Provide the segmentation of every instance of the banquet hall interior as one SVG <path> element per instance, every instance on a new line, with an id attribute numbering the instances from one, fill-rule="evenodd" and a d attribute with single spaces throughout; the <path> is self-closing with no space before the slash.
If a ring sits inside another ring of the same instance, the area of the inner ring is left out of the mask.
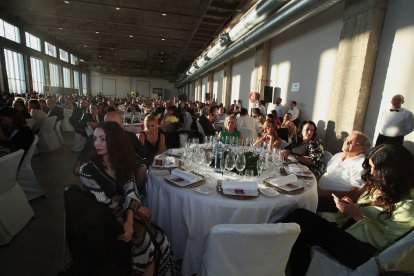
<path id="1" fill-rule="evenodd" d="M 47 96 L 76 95 L 79 100 L 83 97 L 129 98 L 133 95 L 145 99 L 156 99 L 168 101 L 214 102 L 228 108 L 239 100 L 251 115 L 259 100 L 265 100 L 266 109 L 280 97 L 285 110 L 290 109 L 292 100 L 297 103 L 301 120 L 311 120 L 317 124 L 317 137 L 322 140 L 325 149 L 333 154 L 341 151 L 343 141 L 354 129 L 363 132 L 374 142 L 379 133 L 379 117 L 382 111 L 390 108 L 392 97 L 397 94 L 404 95 L 404 108 L 414 112 L 414 16 L 414 1 L 405 0 L 150 0 L 15 0 L 0 2 L 0 94 L 12 93 L 16 95 L 35 92 Z M 70 257 L 65 239 L 63 190 L 70 185 L 82 185 L 72 169 L 80 153 L 73 150 L 78 138 L 74 130 L 69 128 L 61 132 L 62 142 L 55 149 L 37 152 L 32 157 L 31 166 L 44 194 L 28 202 L 34 213 L 33 218 L 7 243 L 0 245 L 0 275 L 55 275 L 68 264 Z M 200 275 L 199 259 L 184 258 L 183 275 Z M 404 146 L 414 155 L 414 132 L 404 136 Z M 65 120 L 69 120 L 70 114 L 65 114 Z"/>

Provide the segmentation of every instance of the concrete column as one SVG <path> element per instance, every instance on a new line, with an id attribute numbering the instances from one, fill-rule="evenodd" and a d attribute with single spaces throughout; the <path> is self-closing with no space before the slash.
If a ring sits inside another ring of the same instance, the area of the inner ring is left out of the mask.
<path id="1" fill-rule="evenodd" d="M 202 101 L 202 77 L 201 77 L 196 81 L 197 87 L 197 99 L 198 101 Z"/>
<path id="2" fill-rule="evenodd" d="M 213 70 L 209 72 L 208 76 L 207 87 L 206 91 L 209 96 L 206 95 L 206 99 L 209 99 L 211 102 L 213 99 L 213 88 L 214 76 L 214 72 Z"/>
<path id="3" fill-rule="evenodd" d="M 256 47 L 255 58 L 255 72 L 256 70 L 255 79 L 255 83 L 254 87 L 256 91 L 254 92 L 259 92 L 260 94 L 260 98 L 263 99 L 264 90 L 264 86 L 269 85 L 270 85 L 269 71 L 270 47 L 270 43 L 271 42 L 267 41 L 266 42 Z"/>
<path id="4" fill-rule="evenodd" d="M 222 101 L 223 105 L 226 109 L 228 112 L 231 104 L 231 99 L 232 79 L 232 60 L 230 60 L 224 65 L 223 74 L 223 82 Z"/>
<path id="5" fill-rule="evenodd" d="M 335 132 L 338 134 L 344 132 L 350 133 L 353 130 L 362 130 L 363 128 L 372 82 L 382 29 L 387 4 L 387 0 L 346 0 L 343 20 L 344 22 L 339 45 L 337 62 L 335 74 L 333 90 L 329 104 L 329 117 L 335 124 Z"/>
<path id="6" fill-rule="evenodd" d="M 190 88 L 190 98 L 193 102 L 195 99 L 195 87 L 196 85 L 194 80 L 192 83 L 191 81 Z"/>

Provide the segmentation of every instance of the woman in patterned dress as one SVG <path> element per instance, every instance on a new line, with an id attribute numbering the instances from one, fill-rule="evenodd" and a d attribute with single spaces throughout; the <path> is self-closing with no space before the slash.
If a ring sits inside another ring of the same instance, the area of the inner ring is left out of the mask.
<path id="1" fill-rule="evenodd" d="M 80 178 L 82 183 L 98 202 L 107 205 L 123 228 L 123 233 L 115 238 L 126 243 L 131 242 L 132 275 L 164 275 L 168 273 L 175 275 L 175 267 L 170 252 L 170 245 L 163 231 L 149 221 L 150 210 L 142 205 L 140 199 L 134 179 L 136 162 L 132 147 L 122 128 L 116 122 L 105 122 L 98 125 L 94 133 L 94 145 L 88 162 L 80 167 Z"/>
<path id="2" fill-rule="evenodd" d="M 313 172 L 317 179 L 323 174 L 324 170 L 323 158 L 324 150 L 322 143 L 323 142 L 316 137 L 316 132 L 317 128 L 315 123 L 312 121 L 305 121 L 307 120 L 301 122 L 298 128 L 296 140 L 292 142 L 281 152 L 285 159 L 289 156 L 293 156 L 302 164 L 307 166 Z"/>

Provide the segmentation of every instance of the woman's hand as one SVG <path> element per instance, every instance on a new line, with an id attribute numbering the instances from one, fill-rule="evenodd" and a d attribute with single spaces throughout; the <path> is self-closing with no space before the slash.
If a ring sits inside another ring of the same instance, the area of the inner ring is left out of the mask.
<path id="1" fill-rule="evenodd" d="M 132 239 L 133 231 L 134 233 L 133 226 L 133 212 L 130 210 L 128 210 L 126 220 L 123 226 L 124 230 L 124 233 L 120 235 L 117 236 L 117 239 L 121 241 L 128 242 Z"/>
<path id="2" fill-rule="evenodd" d="M 335 204 L 339 211 L 347 215 L 352 218 L 356 221 L 357 221 L 364 218 L 363 217 L 359 210 L 358 205 L 354 203 L 350 197 L 346 196 L 340 199 L 336 198 L 334 198 Z"/>

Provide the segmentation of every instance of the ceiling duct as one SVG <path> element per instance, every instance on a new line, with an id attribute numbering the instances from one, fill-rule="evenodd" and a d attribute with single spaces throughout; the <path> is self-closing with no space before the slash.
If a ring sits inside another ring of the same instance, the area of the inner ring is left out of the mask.
<path id="1" fill-rule="evenodd" d="M 265 0 L 260 2 L 243 16 L 241 20 L 227 33 L 220 35 L 220 39 L 203 55 L 196 60 L 187 72 L 190 75 L 198 69 L 203 67 L 206 63 L 218 56 L 220 53 L 224 51 L 229 44 L 240 39 L 244 35 L 250 31 L 255 27 L 264 22 L 270 15 L 274 13 L 291 0 Z"/>
<path id="2" fill-rule="evenodd" d="M 243 53 L 259 44 L 264 42 L 310 18 L 326 10 L 339 3 L 344 0 L 301 0 L 299 1 L 293 1 L 269 17 L 264 23 L 253 30 L 242 38 L 230 45 L 229 47 L 222 51 L 213 58 L 209 62 L 205 61 L 201 67 L 199 63 L 195 62 L 200 68 L 198 69 L 191 66 L 187 73 L 187 77 L 177 81 L 176 86 L 178 88 L 190 82 L 195 78 L 208 71 L 218 66 L 234 57 Z M 210 49 L 211 51 L 217 44 Z"/>

